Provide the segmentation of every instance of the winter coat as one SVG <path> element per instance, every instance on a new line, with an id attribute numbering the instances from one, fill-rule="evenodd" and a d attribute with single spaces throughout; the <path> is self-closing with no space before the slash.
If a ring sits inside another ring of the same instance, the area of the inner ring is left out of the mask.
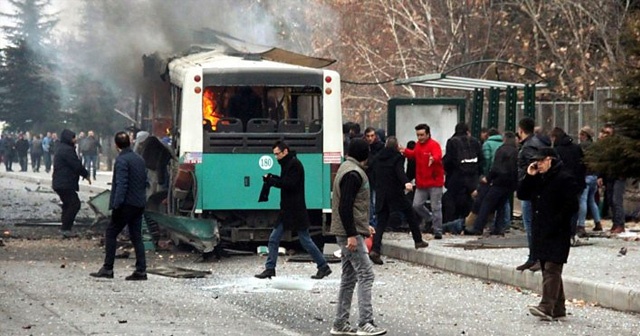
<path id="1" fill-rule="evenodd" d="M 487 180 L 490 185 L 506 188 L 512 191 L 516 191 L 518 180 L 518 169 L 517 164 L 518 154 L 518 150 L 515 145 L 504 144 L 497 149 L 492 167 L 487 176 Z"/>
<path id="2" fill-rule="evenodd" d="M 563 167 L 571 174 L 573 175 L 577 182 L 581 192 L 586 186 L 585 178 L 586 174 L 586 166 L 583 159 L 584 155 L 581 145 L 576 144 L 570 136 L 566 135 L 563 137 L 555 140 L 553 146 L 563 163 Z"/>
<path id="3" fill-rule="evenodd" d="M 415 160 L 416 172 L 415 182 L 417 188 L 422 189 L 436 187 L 442 187 L 444 184 L 444 169 L 442 161 L 442 150 L 440 144 L 435 140 L 430 138 L 423 143 L 417 142 L 414 149 L 405 148 L 404 155 L 406 158 Z M 432 164 L 429 166 L 430 157 L 434 158 Z"/>
<path id="4" fill-rule="evenodd" d="M 523 139 L 520 143 L 520 149 L 518 155 L 518 177 L 520 181 L 526 174 L 527 168 L 531 162 L 533 156 L 537 153 L 538 149 L 543 147 L 547 147 L 543 141 L 538 137 L 532 134 Z"/>
<path id="5" fill-rule="evenodd" d="M 82 164 L 81 160 L 78 158 L 73 141 L 75 133 L 65 128 L 61 134 L 60 140 L 56 147 L 53 165 L 52 184 L 52 188 L 55 190 L 72 190 L 79 191 L 79 186 L 78 182 L 81 175 L 84 179 L 89 179 L 89 174 Z"/>
<path id="6" fill-rule="evenodd" d="M 17 140 L 15 146 L 16 154 L 21 157 L 23 157 L 27 156 L 29 149 L 29 141 L 23 138 Z"/>
<path id="7" fill-rule="evenodd" d="M 484 157 L 481 144 L 478 140 L 464 133 L 460 134 L 456 134 L 446 142 L 446 154 L 443 159 L 444 169 L 446 174 L 445 185 L 447 189 L 454 190 L 465 190 L 470 193 L 477 188 L 478 182 L 484 166 Z M 457 157 L 464 147 L 469 154 L 474 156 L 476 166 L 474 172 L 468 172 L 462 171 L 463 160 L 468 159 L 463 157 Z"/>
<path id="8" fill-rule="evenodd" d="M 81 151 L 82 155 L 93 156 L 98 155 L 98 154 L 101 150 L 101 146 L 98 140 L 93 136 L 89 136 L 82 140 L 80 151 Z"/>
<path id="9" fill-rule="evenodd" d="M 377 156 L 373 167 L 373 174 L 377 182 L 375 187 L 376 203 L 376 212 L 380 212 L 387 205 L 390 212 L 403 210 L 411 206 L 404 194 L 405 184 L 410 182 L 404 171 L 404 158 L 397 150 L 390 148 L 383 148 Z"/>
<path id="10" fill-rule="evenodd" d="M 494 160 L 496 152 L 500 146 L 502 146 L 503 142 L 502 135 L 497 134 L 489 137 L 482 145 L 482 149 L 484 158 L 483 173 L 485 176 L 488 175 L 491 170 Z"/>
<path id="11" fill-rule="evenodd" d="M 367 166 L 366 171 L 371 187 L 375 186 L 375 180 L 372 168 L 377 156 L 384 147 L 384 143 L 376 140 L 376 141 L 369 145 L 369 154 L 367 162 Z"/>
<path id="12" fill-rule="evenodd" d="M 526 174 L 518 189 L 518 197 L 523 200 L 530 200 L 532 205 L 532 259 L 546 261 L 557 263 L 566 263 L 569 255 L 571 232 L 571 218 L 578 210 L 578 199 L 576 195 L 579 191 L 575 178 L 564 169 L 561 161 L 553 159 L 551 168 L 545 174 L 530 175 Z"/>
<path id="13" fill-rule="evenodd" d="M 130 147 L 121 150 L 114 164 L 114 171 L 112 179 L 112 187 L 109 209 L 117 209 L 124 205 L 128 205 L 141 208 L 146 206 L 146 197 L 147 175 L 145 163 L 141 156 L 135 153 L 134 153 Z"/>
<path id="14" fill-rule="evenodd" d="M 31 146 L 31 154 L 35 156 L 41 156 L 43 155 L 42 140 L 40 139 L 35 139 L 35 137 L 32 141 Z"/>
<path id="15" fill-rule="evenodd" d="M 307 210 L 305 198 L 305 177 L 304 168 L 301 162 L 297 159 L 295 151 L 289 151 L 288 155 L 277 161 L 281 166 L 281 176 L 269 175 L 267 181 L 273 186 L 281 189 L 281 195 L 279 221 L 283 224 L 283 229 L 298 231 L 304 229 L 308 229 L 310 222 Z"/>

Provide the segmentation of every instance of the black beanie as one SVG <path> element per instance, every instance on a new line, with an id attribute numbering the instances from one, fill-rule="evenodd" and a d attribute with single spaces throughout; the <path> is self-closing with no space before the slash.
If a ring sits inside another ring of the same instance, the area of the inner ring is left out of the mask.
<path id="1" fill-rule="evenodd" d="M 369 144 L 363 139 L 356 138 L 352 140 L 349 144 L 348 151 L 348 155 L 354 159 L 359 162 L 367 160 L 369 155 Z"/>

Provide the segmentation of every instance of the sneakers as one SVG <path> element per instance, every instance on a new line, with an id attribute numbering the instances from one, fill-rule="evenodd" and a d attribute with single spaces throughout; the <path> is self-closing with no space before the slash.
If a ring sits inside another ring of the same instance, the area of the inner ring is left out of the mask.
<path id="1" fill-rule="evenodd" d="M 276 272 L 275 269 L 265 269 L 264 271 L 259 274 L 256 274 L 255 277 L 260 279 L 264 279 L 268 278 L 271 279 L 271 278 L 276 276 Z"/>
<path id="2" fill-rule="evenodd" d="M 356 335 L 365 336 L 370 336 L 381 335 L 386 334 L 387 330 L 379 327 L 370 322 L 368 322 L 358 328 Z"/>
<path id="3" fill-rule="evenodd" d="M 584 238 L 588 237 L 588 235 L 586 231 L 584 226 L 578 226 L 576 229 L 576 236 L 580 238 Z"/>
<path id="4" fill-rule="evenodd" d="M 516 267 L 516 270 L 521 271 L 527 270 L 528 269 L 532 267 L 532 266 L 536 263 L 532 261 L 528 261 L 521 265 Z"/>
<path id="5" fill-rule="evenodd" d="M 429 246 L 429 245 L 426 241 L 422 240 L 420 242 L 416 242 L 414 245 L 415 249 L 425 248 Z"/>
<path id="6" fill-rule="evenodd" d="M 330 333 L 332 335 L 357 335 L 357 329 L 352 327 L 349 322 L 347 322 L 341 327 L 337 327 L 335 326 L 331 328 Z"/>
<path id="7" fill-rule="evenodd" d="M 114 274 L 113 270 L 108 270 L 104 268 L 100 268 L 100 269 L 98 272 L 90 273 L 90 276 L 98 278 L 108 278 L 110 279 L 114 278 Z"/>
<path id="8" fill-rule="evenodd" d="M 529 311 L 532 315 L 540 318 L 540 320 L 547 321 L 553 321 L 553 317 L 542 310 L 540 307 L 532 305 L 528 307 Z"/>
<path id="9" fill-rule="evenodd" d="M 370 259 L 374 264 L 379 265 L 383 265 L 384 263 L 381 258 L 379 253 L 374 251 L 371 251 L 369 254 Z"/>
<path id="10" fill-rule="evenodd" d="M 332 272 L 332 271 L 328 265 L 324 265 L 326 266 L 318 269 L 316 274 L 311 276 L 312 279 L 322 279 L 327 276 L 329 276 Z"/>
<path id="11" fill-rule="evenodd" d="M 147 280 L 147 274 L 145 273 L 135 271 L 129 276 L 125 277 L 125 280 L 132 281 L 142 281 Z"/>

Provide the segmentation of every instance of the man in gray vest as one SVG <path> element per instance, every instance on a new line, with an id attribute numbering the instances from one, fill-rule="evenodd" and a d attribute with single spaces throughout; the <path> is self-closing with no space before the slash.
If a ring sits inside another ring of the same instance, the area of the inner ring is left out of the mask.
<path id="1" fill-rule="evenodd" d="M 367 248 L 365 244 L 365 238 L 375 234 L 375 230 L 369 223 L 370 189 L 369 182 L 365 169 L 369 151 L 368 143 L 364 139 L 355 138 L 349 144 L 347 157 L 338 170 L 334 181 L 332 203 L 332 219 L 330 232 L 336 236 L 336 241 L 341 250 L 342 273 L 335 319 L 330 334 L 335 335 L 381 335 L 386 333 L 385 329 L 375 326 L 373 318 L 373 311 L 371 299 L 372 295 L 371 291 L 374 280 L 373 265 L 369 257 Z M 358 328 L 351 327 L 349 320 L 352 298 L 357 283 L 358 310 L 359 314 Z"/>

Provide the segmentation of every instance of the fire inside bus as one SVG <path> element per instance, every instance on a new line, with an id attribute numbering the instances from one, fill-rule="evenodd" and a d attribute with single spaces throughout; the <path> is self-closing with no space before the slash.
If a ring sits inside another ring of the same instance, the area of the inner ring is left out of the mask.
<path id="1" fill-rule="evenodd" d="M 148 93 L 155 134 L 167 129 L 171 130 L 171 148 L 179 161 L 170 170 L 170 183 L 158 211 L 174 217 L 182 216 L 199 220 L 195 226 L 205 223 L 217 227 L 220 239 L 232 242 L 267 241 L 271 228 L 278 218 L 280 197 L 279 189 L 272 188 L 267 202 L 258 202 L 265 173 L 280 174 L 280 168 L 271 148 L 277 140 L 284 140 L 305 167 L 306 204 L 312 221 L 311 235 L 321 235 L 330 207 L 332 173 L 341 161 L 343 153 L 340 89 L 340 78 L 337 72 L 298 64 L 326 66 L 329 62 L 276 49 L 270 49 L 271 53 L 253 54 L 240 54 L 214 48 L 170 60 L 162 77 L 164 81 L 154 87 Z M 190 244 L 199 239 L 197 229 L 168 227 L 169 231 L 173 231 Z M 215 244 L 199 242 L 201 249 L 209 249 Z M 296 240 L 294 235 L 290 234 L 282 240 Z M 160 226 L 165 218 L 156 218 Z"/>

